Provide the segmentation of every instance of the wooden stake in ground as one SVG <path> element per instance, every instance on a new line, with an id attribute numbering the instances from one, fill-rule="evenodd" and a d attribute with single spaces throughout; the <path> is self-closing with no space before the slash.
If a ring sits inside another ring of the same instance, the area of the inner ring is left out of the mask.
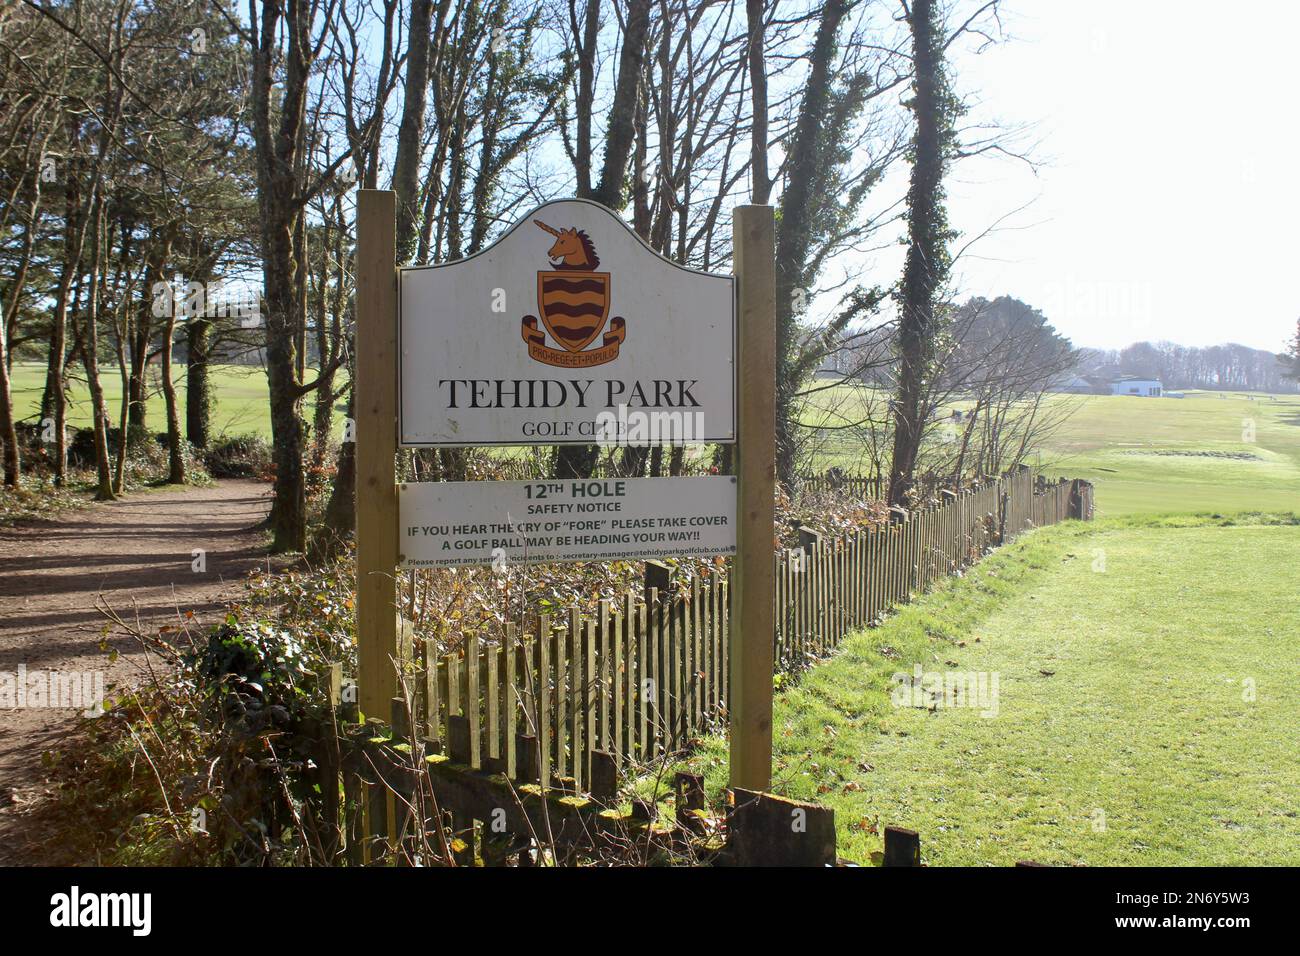
<path id="1" fill-rule="evenodd" d="M 738 375 L 737 554 L 734 565 L 734 613 L 730 641 L 730 786 L 758 791 L 769 790 L 771 777 L 774 634 L 773 601 L 774 570 L 773 549 L 775 458 L 775 307 L 774 218 L 771 206 L 745 205 L 735 207 L 733 222 L 734 259 L 738 293 L 738 343 L 736 359 Z"/>
<path id="2" fill-rule="evenodd" d="M 366 716 L 387 716 L 398 687 L 393 662 L 397 650 L 396 566 L 398 562 L 398 510 L 395 479 L 397 396 L 397 276 L 395 254 L 395 195 L 392 191 L 360 190 L 357 196 L 356 339 L 354 398 L 356 457 L 356 630 L 358 645 L 359 706 Z"/>

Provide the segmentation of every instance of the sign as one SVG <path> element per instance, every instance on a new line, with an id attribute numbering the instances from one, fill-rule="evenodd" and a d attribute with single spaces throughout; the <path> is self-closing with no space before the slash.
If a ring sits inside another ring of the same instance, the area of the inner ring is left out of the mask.
<path id="1" fill-rule="evenodd" d="M 732 555 L 736 548 L 736 482 L 731 476 L 666 478 L 412 483 L 399 486 L 399 560 L 401 568 L 518 564 L 549 561 L 640 560 L 668 557 Z"/>
<path id="2" fill-rule="evenodd" d="M 498 242 L 474 256 L 448 264 L 401 269 L 399 279 L 399 442 L 403 446 L 602 444 L 674 444 L 735 441 L 735 294 L 733 277 L 692 271 L 659 256 L 606 207 L 585 200 L 560 200 L 543 205 L 516 223 Z"/>
<path id="3" fill-rule="evenodd" d="M 401 705 L 394 666 L 410 648 L 398 639 L 401 610 L 394 567 L 733 554 L 727 643 L 730 786 L 765 791 L 771 783 L 774 604 L 773 526 L 775 441 L 776 315 L 774 216 L 771 206 L 742 205 L 733 209 L 733 278 L 686 270 L 656 255 L 610 211 L 590 201 L 549 202 L 515 225 L 493 246 L 456 264 L 396 270 L 394 192 L 360 190 L 357 205 L 356 314 L 356 620 L 359 703 L 367 716 Z M 601 443 L 737 442 L 735 477 L 396 484 L 396 447 Z"/>

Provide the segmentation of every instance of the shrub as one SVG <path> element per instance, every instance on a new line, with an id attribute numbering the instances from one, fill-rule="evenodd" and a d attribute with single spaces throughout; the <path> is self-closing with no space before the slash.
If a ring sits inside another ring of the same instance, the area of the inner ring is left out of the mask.
<path id="1" fill-rule="evenodd" d="M 236 436 L 223 436 L 215 441 L 204 454 L 203 459 L 209 474 L 215 478 L 244 478 L 269 479 L 273 473 L 271 446 L 258 435 L 247 434 Z"/>

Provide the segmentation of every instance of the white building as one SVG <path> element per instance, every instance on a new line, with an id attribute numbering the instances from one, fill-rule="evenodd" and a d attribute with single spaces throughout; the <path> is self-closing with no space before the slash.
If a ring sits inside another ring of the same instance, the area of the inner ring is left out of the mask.
<path id="1" fill-rule="evenodd" d="M 1130 395 L 1142 397 L 1160 397 L 1162 393 L 1162 383 L 1157 380 L 1129 379 L 1122 379 L 1111 382 L 1110 387 L 1111 395 Z"/>
<path id="2" fill-rule="evenodd" d="M 1078 375 L 1068 375 L 1063 377 L 1053 385 L 1052 390 L 1060 393 L 1085 394 L 1095 393 L 1097 389 L 1088 379 Z"/>

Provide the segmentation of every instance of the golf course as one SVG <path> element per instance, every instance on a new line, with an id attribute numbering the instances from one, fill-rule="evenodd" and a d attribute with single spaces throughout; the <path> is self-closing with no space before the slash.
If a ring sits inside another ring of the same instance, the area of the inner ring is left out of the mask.
<path id="1" fill-rule="evenodd" d="M 214 400 L 212 426 L 214 434 L 230 436 L 249 433 L 270 439 L 270 418 L 266 374 L 260 366 L 216 365 L 210 370 Z M 16 417 L 30 421 L 38 420 L 46 372 L 44 364 L 32 362 L 15 362 L 13 369 L 12 391 Z M 92 423 L 88 388 L 79 370 L 70 368 L 68 423 L 70 428 L 89 427 Z M 148 370 L 148 396 L 146 416 L 152 430 L 160 431 L 166 427 L 166 410 L 157 363 L 151 363 Z M 116 368 L 105 368 L 101 380 L 111 420 L 115 423 L 122 397 L 122 382 Z M 184 364 L 176 364 L 174 371 L 178 402 L 183 406 L 186 390 Z"/>
<path id="2" fill-rule="evenodd" d="M 1098 517 L 1143 514 L 1229 513 L 1239 511 L 1291 511 L 1300 507 L 1300 395 L 1273 395 L 1257 393 L 1188 391 L 1183 399 L 1061 394 L 1047 397 L 1044 415 L 1059 421 L 1030 457 L 1030 464 L 1047 474 L 1089 479 L 1095 484 Z M 821 467 L 836 465 L 853 472 L 860 456 L 849 432 L 836 442 L 834 428 L 859 420 L 870 397 L 868 389 L 842 385 L 815 392 L 804 423 L 826 427 L 833 438 L 818 450 Z M 958 427 L 943 423 L 935 427 L 939 436 Z M 964 409 L 958 401 L 944 411 Z"/>

